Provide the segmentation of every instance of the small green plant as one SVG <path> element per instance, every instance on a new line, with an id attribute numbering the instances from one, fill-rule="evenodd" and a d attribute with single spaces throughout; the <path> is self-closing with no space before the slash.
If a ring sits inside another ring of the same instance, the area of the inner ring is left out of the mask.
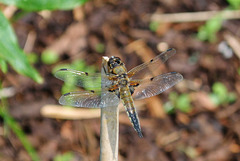
<path id="1" fill-rule="evenodd" d="M 103 53 L 105 50 L 105 45 L 103 43 L 99 43 L 95 46 L 95 50 L 99 53 Z"/>
<path id="2" fill-rule="evenodd" d="M 209 94 L 209 96 L 212 102 L 217 106 L 219 105 L 232 103 L 236 101 L 236 95 L 234 93 L 230 93 L 228 92 L 226 87 L 223 83 L 217 82 L 215 82 L 212 87 L 212 93 Z"/>
<path id="3" fill-rule="evenodd" d="M 239 9 L 240 7 L 240 0 L 227 0 L 231 8 L 235 9 Z"/>
<path id="4" fill-rule="evenodd" d="M 151 23 L 150 21 L 149 28 L 152 32 L 156 32 L 160 24 L 159 22 L 153 21 Z"/>
<path id="5" fill-rule="evenodd" d="M 60 154 L 55 156 L 53 160 L 56 161 L 70 161 L 74 160 L 74 156 L 72 152 L 65 152 L 64 154 Z"/>
<path id="6" fill-rule="evenodd" d="M 72 9 L 78 6 L 83 4 L 89 0 L 67 0 L 69 1 L 63 0 L 0 0 L 1 3 L 8 5 L 13 5 L 21 9 L 28 11 L 32 11 L 49 10 L 65 10 Z"/>
<path id="7" fill-rule="evenodd" d="M 0 10 L 0 13 L 0 59 L 2 72 L 6 72 L 6 63 L 10 64 L 13 68 L 15 70 L 20 74 L 27 76 L 31 78 L 35 81 L 39 83 L 43 83 L 43 79 L 39 74 L 30 64 L 25 53 L 23 51 L 19 46 L 17 40 L 17 39 L 8 21 L 4 16 Z"/>
<path id="8" fill-rule="evenodd" d="M 224 12 L 225 10 L 223 10 L 220 14 L 215 16 L 206 22 L 206 24 L 200 27 L 197 34 L 197 38 L 201 40 L 202 41 L 208 41 L 213 42 L 217 40 L 216 36 L 217 32 L 221 29 L 222 25 L 223 19 L 221 15 L 225 13 Z M 226 10 L 230 10 L 239 9 L 240 7 L 240 0 L 227 0 L 229 4 L 229 6 Z"/>
<path id="9" fill-rule="evenodd" d="M 56 63 L 59 59 L 59 55 L 53 51 L 49 50 L 44 51 L 41 55 L 41 59 L 43 63 L 48 65 Z"/>
<path id="10" fill-rule="evenodd" d="M 0 68 L 2 72 L 6 74 L 8 70 L 8 67 L 6 61 L 5 61 L 2 59 L 0 59 Z"/>
<path id="11" fill-rule="evenodd" d="M 33 64 L 37 63 L 39 59 L 38 60 L 38 55 L 35 53 L 29 53 L 28 55 L 27 53 L 27 58 L 29 63 L 32 64 Z"/>
<path id="12" fill-rule="evenodd" d="M 216 41 L 216 33 L 221 29 L 223 18 L 222 20 L 221 15 L 218 15 L 216 16 L 211 19 L 207 21 L 205 25 L 200 27 L 197 34 L 197 38 L 201 40 L 202 41 L 207 41 L 205 40 L 212 42 Z"/>
<path id="13" fill-rule="evenodd" d="M 238 75 L 240 75 L 240 66 L 237 70 Z"/>
<path id="14" fill-rule="evenodd" d="M 179 95 L 175 92 L 171 92 L 169 95 L 169 99 L 170 101 L 164 104 L 164 108 L 165 112 L 170 114 L 175 112 L 177 110 L 181 110 L 179 111 L 184 112 L 186 113 L 191 111 L 191 103 L 190 96 L 187 94 L 183 94 Z"/>

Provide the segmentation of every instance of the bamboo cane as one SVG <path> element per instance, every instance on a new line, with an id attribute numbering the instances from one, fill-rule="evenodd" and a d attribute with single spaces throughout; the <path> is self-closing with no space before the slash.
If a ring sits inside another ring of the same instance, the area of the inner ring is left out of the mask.
<path id="1" fill-rule="evenodd" d="M 101 109 L 101 125 L 100 144 L 100 161 L 117 161 L 118 159 L 118 148 L 119 128 L 119 111 L 118 107 L 113 107 L 115 106 L 111 107 L 106 107 Z M 103 57 L 102 62 L 102 66 L 101 73 L 102 77 L 101 84 L 103 88 L 104 84 L 106 82 L 105 78 L 106 79 L 105 75 L 106 75 L 104 68 L 107 69 L 107 65 L 108 57 Z M 103 97 L 102 97 L 102 99 L 107 99 Z"/>

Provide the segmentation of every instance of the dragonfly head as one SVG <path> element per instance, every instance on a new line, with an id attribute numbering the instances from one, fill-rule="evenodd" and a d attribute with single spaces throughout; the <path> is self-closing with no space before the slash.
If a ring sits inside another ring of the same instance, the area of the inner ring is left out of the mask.
<path id="1" fill-rule="evenodd" d="M 108 62 L 108 66 L 109 64 L 110 69 L 112 69 L 118 66 L 122 66 L 123 64 L 123 63 L 119 57 L 112 56 L 112 58 L 111 56 Z"/>

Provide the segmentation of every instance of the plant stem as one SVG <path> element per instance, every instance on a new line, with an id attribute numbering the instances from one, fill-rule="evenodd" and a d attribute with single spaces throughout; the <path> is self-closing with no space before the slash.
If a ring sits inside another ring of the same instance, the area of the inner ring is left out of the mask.
<path id="1" fill-rule="evenodd" d="M 118 159 L 118 148 L 119 128 L 119 111 L 118 107 L 113 107 L 115 106 L 111 107 L 105 107 L 101 109 L 101 122 L 100 151 L 100 161 L 117 161 Z M 101 85 L 104 86 L 104 84 L 106 81 L 106 74 L 104 68 L 107 69 L 107 65 L 108 57 L 103 57 L 102 62 L 102 67 L 101 72 L 102 76 Z M 102 97 L 102 99 L 107 99 L 103 97 Z"/>

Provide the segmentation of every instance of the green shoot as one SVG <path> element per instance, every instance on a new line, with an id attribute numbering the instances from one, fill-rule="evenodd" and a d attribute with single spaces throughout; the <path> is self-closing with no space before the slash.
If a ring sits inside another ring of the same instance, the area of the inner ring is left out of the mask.
<path id="1" fill-rule="evenodd" d="M 152 32 L 156 32 L 160 24 L 158 23 L 160 22 L 152 21 L 151 23 L 150 21 L 149 28 Z"/>
<path id="2" fill-rule="evenodd" d="M 43 79 L 36 70 L 32 67 L 28 61 L 26 54 L 23 51 L 19 46 L 17 40 L 17 39 L 8 21 L 4 16 L 0 10 L 0 55 L 0 59 L 6 62 L 12 66 L 18 73 L 29 77 L 33 79 L 35 81 L 39 83 L 43 83 Z M 1 65 L 6 67 L 6 66 L 5 64 L 4 66 L 2 62 Z"/>
<path id="3" fill-rule="evenodd" d="M 165 103 L 163 107 L 165 112 L 168 114 L 174 114 L 175 112 L 175 108 L 172 102 L 169 101 Z"/>
<path id="4" fill-rule="evenodd" d="M 105 49 L 105 45 L 103 43 L 99 43 L 95 46 L 95 50 L 99 53 L 104 53 Z"/>
<path id="5" fill-rule="evenodd" d="M 8 67 L 6 61 L 2 59 L 0 59 L 0 68 L 2 72 L 6 74 L 8 70 Z"/>
<path id="6" fill-rule="evenodd" d="M 218 15 L 216 16 L 211 19 L 207 21 L 205 25 L 200 27 L 198 31 L 197 38 L 201 40 L 202 41 L 207 41 L 205 40 L 212 42 L 216 41 L 216 33 L 221 29 L 223 18 L 222 20 L 221 15 Z"/>
<path id="7" fill-rule="evenodd" d="M 63 0 L 0 0 L 3 4 L 10 5 L 12 5 L 17 6 L 17 7 L 27 11 L 32 11 L 49 10 L 65 10 L 72 9 L 85 3 L 88 0 L 67 0 L 69 1 Z"/>
<path id="8" fill-rule="evenodd" d="M 230 5 L 233 9 L 239 9 L 240 7 L 240 0 L 227 0 Z"/>
<path id="9" fill-rule="evenodd" d="M 74 156 L 72 152 L 67 152 L 63 154 L 56 155 L 53 160 L 56 161 L 69 161 L 74 160 Z"/>
<path id="10" fill-rule="evenodd" d="M 218 106 L 219 105 L 223 104 L 227 104 L 235 102 L 236 100 L 237 99 L 235 94 L 233 93 L 229 93 L 225 85 L 219 82 L 217 82 L 213 84 L 212 89 L 213 92 L 209 94 L 209 96 L 213 103 Z"/>
<path id="11" fill-rule="evenodd" d="M 191 108 L 190 102 L 190 98 L 188 94 L 181 94 L 178 98 L 176 102 L 176 108 L 183 112 L 188 113 L 186 112 L 190 112 Z"/>
<path id="12" fill-rule="evenodd" d="M 27 58 L 29 63 L 32 64 L 34 64 L 38 62 L 38 55 L 35 53 L 29 53 L 28 55 L 27 53 Z"/>
<path id="13" fill-rule="evenodd" d="M 164 109 L 166 113 L 171 114 L 175 112 L 176 110 L 180 110 L 182 112 L 186 113 L 190 112 L 192 107 L 191 106 L 191 102 L 190 98 L 188 94 L 183 94 L 179 95 L 175 92 L 171 92 L 169 95 L 169 99 L 170 101 L 164 104 Z"/>
<path id="14" fill-rule="evenodd" d="M 240 66 L 237 70 L 238 75 L 240 75 Z"/>
<path id="15" fill-rule="evenodd" d="M 50 65 L 56 63 L 59 59 L 59 55 L 53 51 L 47 50 L 45 51 L 41 54 L 41 59 L 44 64 Z"/>
<path id="16" fill-rule="evenodd" d="M 224 14 L 224 9 L 221 14 L 217 15 L 214 17 L 207 21 L 205 25 L 200 27 L 197 34 L 197 38 L 202 41 L 206 41 L 215 42 L 217 40 L 216 35 L 217 32 L 221 29 L 222 25 L 223 19 L 221 15 L 222 14 Z M 227 0 L 230 6 L 225 9 L 239 9 L 240 7 L 240 0 Z"/>

